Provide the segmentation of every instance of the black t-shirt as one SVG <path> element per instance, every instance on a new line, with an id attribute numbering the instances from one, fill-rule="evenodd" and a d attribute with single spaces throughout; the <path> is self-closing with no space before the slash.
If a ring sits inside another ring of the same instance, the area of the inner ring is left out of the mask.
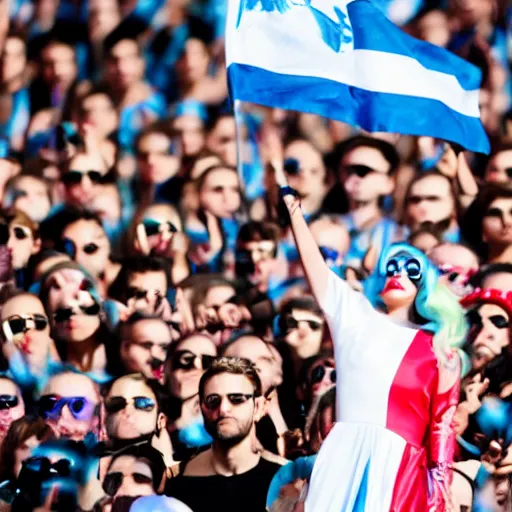
<path id="1" fill-rule="evenodd" d="M 195 512 L 210 512 L 214 511 L 231 512 L 264 512 L 266 508 L 266 499 L 269 486 L 274 475 L 281 466 L 261 458 L 258 464 L 252 469 L 244 473 L 228 477 L 217 475 L 201 477 L 179 475 L 167 482 L 165 494 L 180 500 L 186 504 Z"/>

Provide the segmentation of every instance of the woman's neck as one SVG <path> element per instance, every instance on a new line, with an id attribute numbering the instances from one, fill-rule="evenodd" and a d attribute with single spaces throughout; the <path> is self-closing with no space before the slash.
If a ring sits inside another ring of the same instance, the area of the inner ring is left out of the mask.
<path id="1" fill-rule="evenodd" d="M 388 310 L 388 315 L 395 323 L 405 327 L 414 328 L 418 329 L 419 327 L 418 325 L 411 321 L 411 314 L 409 306 L 403 306 L 395 308 Z"/>
<path id="2" fill-rule="evenodd" d="M 68 342 L 66 345 L 66 358 L 70 363 L 81 371 L 87 372 L 92 370 L 94 366 L 94 361 L 97 351 L 101 344 L 97 339 L 95 333 L 90 337 L 80 342 Z"/>
<path id="3" fill-rule="evenodd" d="M 352 202 L 350 212 L 353 218 L 356 229 L 362 229 L 370 227 L 378 221 L 382 217 L 382 213 L 376 201 L 372 201 L 368 202 Z"/>

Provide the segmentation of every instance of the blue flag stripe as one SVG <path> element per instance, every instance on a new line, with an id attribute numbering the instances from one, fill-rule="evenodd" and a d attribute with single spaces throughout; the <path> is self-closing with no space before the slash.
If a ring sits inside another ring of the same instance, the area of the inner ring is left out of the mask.
<path id="1" fill-rule="evenodd" d="M 313 113 L 360 127 L 371 132 L 392 132 L 413 135 L 425 135 L 452 141 L 478 152 L 489 153 L 489 143 L 479 119 L 458 113 L 439 101 L 425 98 L 386 93 L 377 93 L 322 78 L 310 76 L 284 75 L 253 66 L 231 63 L 228 69 L 231 90 L 235 98 L 272 107 Z"/>
<path id="2" fill-rule="evenodd" d="M 481 81 L 481 72 L 479 68 L 444 49 L 412 37 L 400 30 L 377 8 L 366 0 L 353 0 L 347 7 L 353 31 L 354 49 L 365 49 L 408 56 L 419 61 L 425 68 L 455 76 L 462 88 L 469 90 L 479 89 Z"/>

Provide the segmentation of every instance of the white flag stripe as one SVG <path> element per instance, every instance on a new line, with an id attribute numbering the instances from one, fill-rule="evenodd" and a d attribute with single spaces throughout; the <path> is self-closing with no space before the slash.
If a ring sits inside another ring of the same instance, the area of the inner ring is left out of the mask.
<path id="1" fill-rule="evenodd" d="M 324 46 L 317 52 L 315 60 L 309 60 L 304 68 L 304 51 L 311 54 L 313 46 L 318 46 L 322 42 L 316 37 L 304 36 L 298 45 L 295 39 L 286 49 L 286 40 L 278 26 L 272 27 L 280 18 L 275 16 L 267 15 L 268 22 L 252 24 L 248 18 L 254 13 L 246 13 L 242 25 L 247 24 L 243 30 L 231 32 L 227 53 L 228 63 L 236 63 L 258 67 L 281 74 L 303 76 L 313 76 L 331 80 L 374 92 L 387 93 L 438 100 L 457 112 L 472 117 L 479 118 L 478 90 L 467 91 L 462 88 L 454 76 L 425 68 L 416 60 L 406 56 L 370 50 L 354 50 L 343 53 L 326 52 Z M 401 80 L 397 80 L 395 72 L 399 73 Z M 276 46 L 283 51 L 275 52 Z"/>

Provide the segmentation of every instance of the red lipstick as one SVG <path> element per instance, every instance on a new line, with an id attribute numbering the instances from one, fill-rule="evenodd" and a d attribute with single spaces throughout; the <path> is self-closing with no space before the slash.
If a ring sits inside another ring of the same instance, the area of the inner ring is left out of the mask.
<path id="1" fill-rule="evenodd" d="M 384 294 L 392 290 L 400 290 L 404 291 L 405 290 L 403 286 L 401 284 L 398 278 L 394 277 L 395 278 L 392 278 L 387 282 L 382 294 Z"/>

